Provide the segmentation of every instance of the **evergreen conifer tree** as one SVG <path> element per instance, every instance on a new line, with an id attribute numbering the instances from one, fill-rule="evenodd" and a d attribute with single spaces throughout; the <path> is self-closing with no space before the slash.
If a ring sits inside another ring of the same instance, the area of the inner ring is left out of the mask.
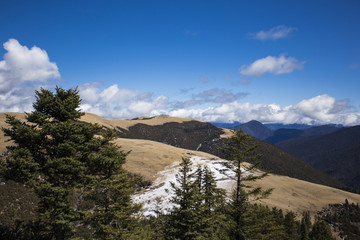
<path id="1" fill-rule="evenodd" d="M 272 189 L 265 190 L 259 187 L 248 191 L 244 191 L 247 187 L 246 182 L 257 180 L 266 177 L 268 173 L 254 174 L 251 172 L 259 167 L 259 162 L 249 166 L 244 166 L 243 163 L 252 161 L 260 158 L 260 155 L 255 154 L 255 150 L 257 146 L 253 143 L 253 138 L 245 134 L 241 129 L 237 131 L 233 131 L 233 134 L 221 149 L 224 153 L 227 160 L 224 164 L 226 168 L 232 172 L 235 176 L 234 177 L 236 182 L 235 187 L 228 209 L 228 216 L 230 219 L 230 227 L 229 232 L 232 239 L 239 240 L 247 239 L 244 230 L 245 223 L 244 214 L 248 207 L 249 197 L 256 199 L 267 197 L 271 193 Z"/>
<path id="2" fill-rule="evenodd" d="M 327 223 L 325 221 L 321 220 L 317 220 L 314 224 L 311 231 L 309 235 L 311 240 L 331 240 L 335 239 L 332 235 L 331 230 Z"/>
<path id="3" fill-rule="evenodd" d="M 218 188 L 215 177 L 213 173 L 209 168 L 205 166 L 203 170 L 202 178 L 200 180 L 202 183 L 202 187 L 200 193 L 202 202 L 200 203 L 202 207 L 200 213 L 202 217 L 202 232 L 205 239 L 226 239 L 225 230 L 223 226 L 225 223 L 226 216 L 224 211 L 225 207 L 225 197 L 226 195 L 225 190 Z"/>
<path id="4" fill-rule="evenodd" d="M 285 215 L 284 222 L 285 230 L 287 234 L 287 238 L 285 239 L 292 240 L 296 240 L 300 239 L 299 230 L 299 223 L 300 222 L 296 221 L 296 216 L 293 212 L 289 212 Z"/>
<path id="5" fill-rule="evenodd" d="M 306 223 L 304 219 L 301 220 L 300 229 L 300 239 L 303 240 L 310 240 L 309 231 L 308 225 Z"/>
<path id="6" fill-rule="evenodd" d="M 199 215 L 195 210 L 197 205 L 197 201 L 199 196 L 199 187 L 198 183 L 194 182 L 194 174 L 192 170 L 192 161 L 188 158 L 182 158 L 182 160 L 178 174 L 176 174 L 176 180 L 178 184 L 172 182 L 171 185 L 173 190 L 175 194 L 172 200 L 175 206 L 168 219 L 168 226 L 166 232 L 167 239 L 182 239 L 187 240 L 196 239 L 200 233 L 198 231 L 200 228 L 198 219 Z"/>
<path id="7" fill-rule="evenodd" d="M 223 207 L 225 203 L 225 192 L 221 189 L 217 189 L 215 178 L 210 169 L 198 167 L 195 171 L 192 168 L 192 164 L 191 160 L 183 157 L 180 169 L 176 177 L 177 184 L 172 182 L 172 188 L 175 193 L 175 195 L 172 201 L 176 206 L 168 217 L 166 230 L 166 239 L 226 239 L 223 226 L 224 220 Z"/>
<path id="8" fill-rule="evenodd" d="M 115 236 L 120 236 L 123 221 L 128 218 L 134 210 L 130 201 L 130 195 L 131 191 L 127 183 L 122 166 L 125 161 L 126 154 L 110 142 L 115 136 L 109 132 L 102 137 L 95 136 L 101 131 L 102 127 L 97 124 L 88 124 L 77 121 L 84 114 L 78 109 L 81 101 L 77 89 L 64 90 L 60 87 L 56 87 L 56 93 L 43 89 L 36 91 L 36 101 L 33 105 L 34 111 L 26 114 L 27 122 L 23 122 L 8 114 L 6 122 L 11 126 L 3 131 L 16 144 L 9 147 L 11 157 L 3 163 L 2 174 L 4 178 L 20 182 L 33 189 L 39 200 L 36 233 L 37 238 L 52 239 L 67 239 L 74 236 L 75 228 L 83 225 L 88 231 L 98 233 L 98 225 L 110 223 L 110 227 L 117 226 Z M 92 189 L 102 193 L 96 196 L 90 215 L 88 210 L 81 207 L 82 199 L 91 196 Z M 83 222 L 85 216 L 89 219 L 91 228 Z M 108 232 L 114 232 L 111 228 Z"/>

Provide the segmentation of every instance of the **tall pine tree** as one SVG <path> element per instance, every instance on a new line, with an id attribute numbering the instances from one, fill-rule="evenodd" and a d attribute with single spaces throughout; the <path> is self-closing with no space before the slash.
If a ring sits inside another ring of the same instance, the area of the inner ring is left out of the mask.
<path id="1" fill-rule="evenodd" d="M 255 154 L 255 150 L 257 146 L 253 143 L 253 138 L 247 135 L 240 130 L 236 131 L 233 131 L 233 135 L 229 138 L 225 144 L 221 149 L 224 153 L 227 160 L 224 164 L 225 167 L 233 173 L 236 184 L 234 190 L 228 209 L 229 225 L 229 232 L 231 239 L 240 240 L 246 239 L 246 235 L 244 230 L 245 222 L 245 212 L 248 206 L 249 198 L 257 199 L 266 197 L 271 193 L 272 189 L 263 190 L 261 187 L 254 188 L 250 190 L 245 191 L 245 189 L 249 189 L 245 182 L 255 181 L 268 175 L 266 172 L 257 174 L 252 173 L 259 167 L 259 162 L 252 165 L 244 165 L 245 162 L 251 162 L 260 158 L 260 155 Z"/>
<path id="2" fill-rule="evenodd" d="M 56 87 L 56 93 L 43 89 L 36 91 L 36 101 L 33 105 L 34 111 L 26 114 L 27 122 L 22 122 L 9 114 L 6 121 L 11 127 L 3 130 L 5 134 L 15 145 L 9 147 L 10 157 L 4 164 L 2 172 L 4 178 L 20 182 L 33 189 L 39 200 L 37 219 L 36 237 L 47 239 L 67 239 L 74 235 L 76 227 L 83 225 L 90 232 L 96 233 L 95 237 L 104 231 L 99 225 L 109 223 L 112 228 L 115 224 L 118 229 L 108 229 L 107 233 L 111 232 L 117 236 L 122 236 L 119 232 L 123 226 L 122 222 L 129 217 L 134 210 L 131 205 L 130 198 L 131 189 L 127 183 L 122 166 L 125 161 L 126 154 L 110 142 L 114 137 L 110 132 L 101 137 L 97 137 L 103 127 L 96 124 L 88 124 L 78 121 L 83 114 L 79 109 L 81 100 L 77 89 L 64 90 L 60 87 Z M 93 199 L 93 207 L 89 209 L 80 207 L 83 199 L 91 197 L 92 189 L 97 190 L 100 194 Z M 85 224 L 83 218 L 89 220 L 90 224 Z M 96 218 L 103 220 L 94 224 Z M 108 214 L 111 208 L 112 214 Z"/>
<path id="3" fill-rule="evenodd" d="M 198 185 L 194 180 L 194 173 L 192 169 L 192 161 L 188 158 L 183 158 L 180 167 L 178 174 L 176 174 L 176 180 L 177 184 L 173 182 L 171 184 L 173 190 L 175 194 L 172 201 L 175 205 L 174 209 L 171 213 L 168 219 L 168 226 L 166 235 L 168 239 L 182 239 L 187 240 L 196 239 L 200 234 L 198 230 L 200 229 L 199 222 L 199 214 L 195 211 L 198 205 L 197 202 L 199 195 L 199 189 Z"/>

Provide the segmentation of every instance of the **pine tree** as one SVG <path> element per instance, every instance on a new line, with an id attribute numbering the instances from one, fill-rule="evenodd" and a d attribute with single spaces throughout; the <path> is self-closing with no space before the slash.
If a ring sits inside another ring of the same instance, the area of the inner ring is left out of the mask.
<path id="1" fill-rule="evenodd" d="M 229 232 L 232 239 L 240 240 L 247 239 L 244 230 L 245 223 L 244 214 L 247 209 L 249 201 L 249 197 L 256 199 L 267 197 L 271 193 L 272 189 L 264 190 L 260 187 L 247 191 L 244 190 L 249 187 L 245 183 L 250 181 L 254 181 L 266 177 L 267 172 L 255 175 L 251 173 L 259 167 L 259 162 L 249 166 L 244 166 L 243 163 L 258 159 L 261 156 L 254 153 L 257 146 L 253 143 L 253 138 L 247 135 L 240 130 L 238 131 L 234 131 L 232 135 L 221 149 L 224 153 L 227 160 L 224 164 L 226 168 L 232 172 L 236 176 L 234 176 L 236 183 L 233 195 L 228 208 L 228 215 L 230 219 L 230 227 Z"/>
<path id="2" fill-rule="evenodd" d="M 56 93 L 43 89 L 36 91 L 36 101 L 33 105 L 35 111 L 26 114 L 27 122 L 23 122 L 7 114 L 7 121 L 11 128 L 3 129 L 4 133 L 14 142 L 14 146 L 9 147 L 10 157 L 2 168 L 2 174 L 5 179 L 10 179 L 24 184 L 28 187 L 33 189 L 39 200 L 37 212 L 37 238 L 54 239 L 67 239 L 74 235 L 75 228 L 84 225 L 83 220 L 84 216 L 88 216 L 88 212 L 81 209 L 81 203 L 88 191 L 93 188 L 100 189 L 101 193 L 112 196 L 105 201 L 95 200 L 92 211 L 108 218 L 107 222 L 115 223 L 129 217 L 130 199 L 130 189 L 123 174 L 122 166 L 127 155 L 110 142 L 114 137 L 110 132 L 101 137 L 95 136 L 101 131 L 102 127 L 96 124 L 88 124 L 77 121 L 84 114 L 78 109 L 81 101 L 77 89 L 65 90 L 56 86 Z M 114 211 L 112 215 L 105 211 L 95 211 L 101 208 L 110 208 Z M 120 203 L 112 204 L 121 198 Z M 93 230 L 85 226 L 89 231 Z"/>
<path id="3" fill-rule="evenodd" d="M 127 153 L 120 151 L 119 147 L 110 141 L 115 138 L 115 132 L 109 131 L 104 134 L 102 139 L 98 139 L 99 152 L 92 152 L 89 156 L 88 183 L 84 190 L 85 192 L 83 198 L 94 203 L 88 210 L 84 221 L 94 230 L 93 237 L 100 239 L 121 239 L 130 234 L 129 230 L 133 227 L 134 220 L 130 215 L 139 210 L 139 206 L 131 204 L 131 195 L 133 191 L 126 173 L 122 166 L 125 162 Z"/>
<path id="4" fill-rule="evenodd" d="M 168 219 L 168 226 L 166 232 L 167 239 L 180 239 L 189 240 L 197 238 L 199 234 L 198 230 L 200 229 L 198 218 L 198 214 L 195 210 L 197 206 L 197 201 L 199 197 L 199 190 L 198 183 L 194 182 L 194 174 L 192 170 L 192 161 L 188 158 L 182 158 L 182 160 L 178 174 L 176 174 L 176 180 L 178 184 L 171 182 L 172 188 L 175 194 L 172 200 L 175 206 Z"/>
<path id="5" fill-rule="evenodd" d="M 275 211 L 271 210 L 264 206 L 254 204 L 256 205 L 249 205 L 247 210 L 244 214 L 244 219 L 246 219 L 243 227 L 246 238 L 247 239 L 276 240 L 281 240 L 286 239 L 286 235 L 285 228 L 283 224 L 278 222 L 278 215 Z"/>
<path id="6" fill-rule="evenodd" d="M 299 230 L 300 226 L 298 221 L 296 221 L 296 216 L 293 212 L 289 212 L 285 215 L 284 222 L 285 230 L 287 234 L 287 238 L 285 239 L 294 240 L 300 239 Z"/>
<path id="7" fill-rule="evenodd" d="M 222 211 L 225 201 L 225 192 L 221 189 L 217 188 L 215 178 L 210 169 L 199 167 L 194 171 L 192 168 L 192 164 L 191 159 L 183 158 L 180 165 L 181 167 L 176 177 L 177 184 L 172 182 L 172 188 L 175 194 L 173 201 L 176 205 L 168 218 L 166 230 L 166 239 L 226 239 L 223 226 L 225 217 Z"/>
<path id="8" fill-rule="evenodd" d="M 309 234 L 309 230 L 308 225 L 307 226 L 305 219 L 304 221 L 304 217 L 301 221 L 300 228 L 300 239 L 303 240 L 310 240 Z"/>
<path id="9" fill-rule="evenodd" d="M 314 224 L 311 231 L 309 235 L 311 240 L 331 240 L 335 239 L 332 235 L 331 230 L 327 223 L 325 221 L 321 220 L 317 220 Z"/>
<path id="10" fill-rule="evenodd" d="M 226 236 L 223 225 L 225 224 L 226 217 L 224 212 L 225 204 L 225 197 L 226 195 L 225 190 L 218 188 L 215 177 L 213 173 L 209 168 L 205 166 L 203 170 L 200 181 L 202 182 L 202 186 L 200 194 L 202 202 L 201 203 L 202 207 L 199 213 L 201 216 L 202 224 L 201 228 L 202 234 L 206 239 L 226 239 L 225 236 Z"/>

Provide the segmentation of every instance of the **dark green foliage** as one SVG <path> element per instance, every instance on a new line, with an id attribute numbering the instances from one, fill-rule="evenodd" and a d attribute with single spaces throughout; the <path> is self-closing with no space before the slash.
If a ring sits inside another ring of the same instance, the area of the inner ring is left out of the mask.
<path id="1" fill-rule="evenodd" d="M 22 221 L 27 222 L 35 220 L 36 209 L 38 202 L 37 198 L 33 191 L 26 188 L 21 184 L 10 180 L 5 183 L 0 183 L 0 221 L 1 225 L 11 226 L 15 226 L 15 221 Z"/>
<path id="2" fill-rule="evenodd" d="M 244 212 L 245 218 L 243 229 L 247 239 L 256 240 L 300 240 L 300 222 L 295 219 L 295 214 L 291 212 L 287 213 L 285 217 L 282 212 L 282 211 L 275 208 L 271 210 L 266 207 L 259 205 L 254 205 L 248 204 Z M 192 236 L 188 234 L 182 235 L 173 235 L 179 230 L 173 228 L 177 226 L 172 225 L 174 216 L 174 212 L 169 215 L 162 215 L 145 220 L 142 221 L 138 230 L 130 239 L 143 239 L 141 240 L 154 239 L 210 239 L 215 240 L 219 239 L 228 240 L 236 239 L 230 233 L 232 225 L 229 225 L 229 216 L 219 209 L 218 211 L 213 212 L 212 220 L 220 225 L 213 224 L 217 227 L 205 229 L 201 228 L 193 228 Z M 200 212 L 197 214 L 200 215 L 197 219 L 205 219 Z M 218 217 L 220 213 L 222 217 Z"/>
<path id="3" fill-rule="evenodd" d="M 303 240 L 310 240 L 309 231 L 309 229 L 305 221 L 303 220 L 305 219 L 302 219 L 300 227 L 300 239 Z"/>
<path id="4" fill-rule="evenodd" d="M 347 240 L 351 240 L 360 239 L 360 208 L 358 204 L 350 203 L 346 200 L 344 204 L 335 204 L 331 205 L 326 209 L 323 210 L 320 214 L 320 219 L 334 226 L 342 237 Z"/>
<path id="5" fill-rule="evenodd" d="M 1 174 L 4 179 L 17 181 L 32 189 L 36 195 L 38 200 L 36 223 L 36 228 L 32 227 L 39 238 L 43 237 L 49 239 L 67 239 L 73 236 L 79 236 L 75 229 L 81 229 L 84 234 L 90 232 L 93 238 L 106 239 L 117 239 L 125 236 L 130 225 L 132 215 L 138 208 L 131 204 L 130 196 L 133 191 L 128 180 L 126 172 L 122 169 L 127 154 L 110 142 L 116 137 L 112 131 L 103 132 L 102 137 L 96 137 L 102 127 L 96 124 L 87 124 L 76 121 L 84 114 L 79 111 L 80 99 L 77 89 L 66 90 L 56 87 L 56 93 L 43 89 L 36 91 L 36 101 L 33 105 L 35 111 L 26 115 L 27 123 L 23 123 L 9 114 L 6 121 L 11 127 L 3 130 L 5 135 L 10 137 L 16 145 L 9 147 L 10 155 L 8 159 L 2 163 Z"/>
<path id="6" fill-rule="evenodd" d="M 187 158 L 183 158 L 179 172 L 176 176 L 177 184 L 172 182 L 172 187 L 175 195 L 172 201 L 176 204 L 170 215 L 166 217 L 165 239 L 226 239 L 223 232 L 224 230 L 221 225 L 225 218 L 222 212 L 224 205 L 225 194 L 223 190 L 218 189 L 212 172 L 208 168 L 203 169 L 199 168 L 194 172 L 191 165 L 192 165 L 191 161 Z"/>
<path id="7" fill-rule="evenodd" d="M 332 235 L 331 230 L 327 223 L 326 222 L 322 220 L 319 220 L 315 222 L 309 235 L 311 240 L 335 240 L 335 239 Z"/>
<path id="8" fill-rule="evenodd" d="M 169 227 L 167 230 L 167 236 L 169 236 L 169 239 L 193 239 L 197 238 L 200 234 L 200 214 L 198 214 L 199 206 L 198 202 L 200 188 L 193 180 L 193 175 L 191 166 L 192 164 L 189 158 L 183 158 L 179 172 L 176 176 L 176 180 L 179 185 L 178 187 L 175 183 L 172 183 L 172 187 L 175 195 L 172 201 L 176 206 L 172 212 L 168 222 Z"/>
<path id="9" fill-rule="evenodd" d="M 283 239 L 294 240 L 299 240 L 300 238 L 299 231 L 300 227 L 300 223 L 296 220 L 296 215 L 292 212 L 288 212 L 284 217 L 284 227 L 286 235 L 286 238 Z"/>
<path id="10" fill-rule="evenodd" d="M 248 205 L 248 206 L 244 214 L 244 235 L 247 237 L 244 239 L 251 239 L 274 240 L 280 240 L 287 239 L 288 236 L 285 230 L 284 222 L 282 213 L 278 213 L 276 209 L 272 210 L 260 205 Z"/>

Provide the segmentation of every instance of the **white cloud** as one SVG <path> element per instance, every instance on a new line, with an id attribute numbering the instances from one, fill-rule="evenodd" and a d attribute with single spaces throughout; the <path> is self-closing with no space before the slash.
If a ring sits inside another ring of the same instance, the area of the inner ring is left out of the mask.
<path id="1" fill-rule="evenodd" d="M 113 102 L 117 101 L 134 97 L 138 95 L 138 92 L 133 90 L 127 89 L 120 89 L 117 84 L 115 84 L 103 90 L 100 94 L 100 101 L 103 102 Z"/>
<path id="2" fill-rule="evenodd" d="M 57 67 L 56 63 L 50 62 L 49 58 L 46 51 L 34 46 L 30 50 L 25 46 L 20 45 L 20 43 L 15 39 L 10 39 L 3 44 L 5 50 L 7 51 L 4 56 L 4 60 L 0 61 L 0 93 L 8 92 L 26 82 L 40 82 L 44 83 L 48 80 L 53 79 L 60 78 L 60 74 Z"/>
<path id="3" fill-rule="evenodd" d="M 117 84 L 112 85 L 102 90 L 98 87 L 99 83 L 93 83 L 91 84 L 86 84 L 79 86 L 79 93 L 82 100 L 81 109 L 86 112 L 90 112 L 108 118 L 127 119 L 142 116 L 152 116 L 162 114 L 166 112 L 165 110 L 168 106 L 168 97 L 162 95 L 153 99 L 152 94 L 148 93 L 140 93 L 137 91 L 129 89 L 120 89 Z"/>
<path id="4" fill-rule="evenodd" d="M 255 76 L 259 77 L 265 75 L 263 74 L 269 73 L 278 75 L 281 74 L 285 74 L 293 72 L 294 70 L 298 70 L 303 68 L 304 62 L 301 62 L 296 59 L 292 57 L 285 58 L 287 57 L 283 56 L 278 57 L 270 56 L 269 56 L 264 58 L 256 60 L 256 61 L 249 65 L 245 65 L 241 66 L 240 71 L 241 75 Z"/>
<path id="5" fill-rule="evenodd" d="M 23 89 L 15 89 L 5 93 L 0 93 L 0 112 L 29 112 L 33 110 L 32 105 L 34 101 L 34 89 L 32 88 L 25 88 Z"/>
<path id="6" fill-rule="evenodd" d="M 95 87 L 101 83 L 95 82 L 90 84 L 89 83 L 85 84 L 82 85 L 78 87 L 81 98 L 83 103 L 97 103 L 99 100 L 99 93 L 100 89 Z"/>
<path id="7" fill-rule="evenodd" d="M 254 104 L 247 102 L 239 102 L 233 93 L 222 89 L 212 89 L 202 92 L 183 102 L 171 102 L 168 96 L 162 95 L 155 97 L 148 93 L 141 93 L 127 89 L 119 89 L 117 85 L 113 85 L 101 91 L 96 84 L 87 84 L 79 87 L 81 99 L 83 98 L 81 89 L 85 89 L 89 93 L 97 94 L 98 96 L 83 102 L 81 106 L 83 111 L 94 113 L 107 118 L 116 119 L 129 119 L 141 116 L 153 116 L 163 114 L 179 117 L 186 117 L 213 122 L 231 122 L 236 121 L 245 122 L 253 120 L 257 120 L 266 123 L 282 123 L 287 124 L 294 123 L 311 124 L 315 125 L 320 124 L 327 124 L 331 123 L 347 125 L 356 125 L 360 124 L 360 113 L 356 112 L 349 112 L 349 100 L 338 100 L 326 94 L 317 96 L 309 99 L 305 99 L 294 105 L 282 106 L 276 103 L 270 104 Z M 218 96 L 222 99 L 227 93 L 231 97 L 223 99 L 232 100 L 231 102 L 217 100 Z M 209 102 L 217 105 L 209 106 Z M 202 107 L 205 102 L 207 107 Z M 95 103 L 93 99 L 99 99 Z"/>
<path id="8" fill-rule="evenodd" d="M 254 34 L 251 34 L 251 36 L 255 39 L 264 41 L 267 40 L 275 40 L 288 37 L 290 33 L 297 29 L 295 28 L 287 27 L 283 25 L 282 25 L 271 28 L 267 31 L 262 30 Z"/>
<path id="9" fill-rule="evenodd" d="M 0 62 L 0 112 L 29 112 L 33 110 L 32 105 L 35 99 L 34 94 L 35 89 L 40 89 L 40 83 L 42 87 L 47 88 L 46 84 L 49 80 L 61 78 L 56 63 L 50 61 L 46 51 L 34 46 L 30 50 L 27 46 L 23 46 L 15 39 L 10 39 L 3 44 L 5 51 L 4 58 Z"/>
<path id="10" fill-rule="evenodd" d="M 168 104 L 168 97 L 163 95 L 158 97 L 151 101 L 136 101 L 131 103 L 128 108 L 129 112 L 139 115 L 159 115 L 156 113 L 164 112 L 161 110 L 166 109 L 166 108 Z"/>
<path id="11" fill-rule="evenodd" d="M 313 98 L 302 100 L 297 104 L 283 107 L 277 104 L 252 104 L 247 102 L 243 103 L 235 101 L 235 102 L 223 104 L 219 106 L 213 107 L 193 109 L 177 109 L 169 112 L 169 115 L 181 117 L 197 118 L 204 121 L 221 122 L 235 122 L 233 121 L 247 122 L 253 120 L 257 120 L 266 123 L 281 123 L 288 124 L 292 123 L 313 124 L 326 124 L 333 123 L 347 125 L 360 125 L 360 113 L 356 112 L 347 112 L 347 101 L 338 101 L 333 97 L 326 95 L 321 95 Z"/>

